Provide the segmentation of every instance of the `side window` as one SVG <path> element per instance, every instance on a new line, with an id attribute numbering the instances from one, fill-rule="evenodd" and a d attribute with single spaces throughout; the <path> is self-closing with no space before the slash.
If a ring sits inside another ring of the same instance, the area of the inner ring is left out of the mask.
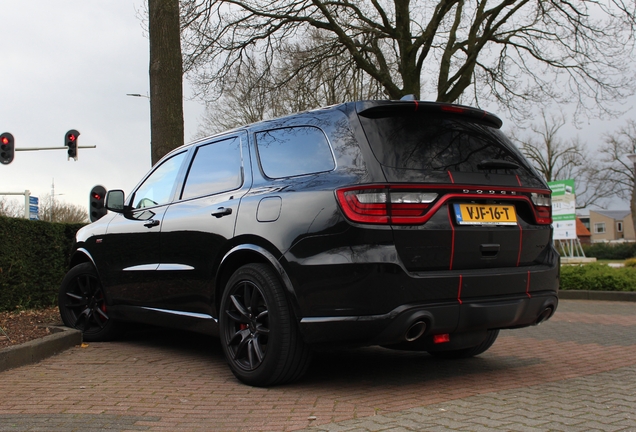
<path id="1" fill-rule="evenodd" d="M 335 164 L 330 146 L 326 137 L 319 128 L 308 126 L 278 129 L 257 133 L 256 138 L 257 148 L 261 166 L 265 175 L 270 178 L 281 178 L 330 171 L 335 168 Z"/>
<path id="2" fill-rule="evenodd" d="M 186 199 L 228 191 L 238 188 L 242 185 L 241 141 L 238 137 L 224 140 L 201 146 L 197 149 L 188 173 L 182 194 L 180 199 Z"/>
<path id="3" fill-rule="evenodd" d="M 157 168 L 153 172 L 136 191 L 132 205 L 134 209 L 149 207 L 165 204 L 170 202 L 175 181 L 185 157 L 186 152 L 182 152 L 165 161 Z"/>

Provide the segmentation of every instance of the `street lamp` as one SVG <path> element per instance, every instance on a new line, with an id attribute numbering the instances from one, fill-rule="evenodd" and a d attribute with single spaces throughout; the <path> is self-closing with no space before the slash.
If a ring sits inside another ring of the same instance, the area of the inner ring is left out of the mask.
<path id="1" fill-rule="evenodd" d="M 127 96 L 138 97 L 146 98 L 150 100 L 150 97 L 148 95 L 136 94 L 126 94 Z"/>
<path id="2" fill-rule="evenodd" d="M 50 218 L 50 222 L 54 222 L 54 214 L 56 202 L 55 201 L 55 197 L 58 196 L 64 195 L 64 193 L 60 193 L 56 194 L 55 191 L 54 179 L 52 179 L 51 194 L 51 206 L 49 218 Z"/>
<path id="3" fill-rule="evenodd" d="M 149 103 L 149 126 L 150 131 L 151 162 L 151 166 L 152 164 L 152 108 L 150 96 L 148 94 L 144 95 L 142 94 L 137 93 L 133 94 L 126 94 L 127 96 L 144 98 L 148 99 Z"/>

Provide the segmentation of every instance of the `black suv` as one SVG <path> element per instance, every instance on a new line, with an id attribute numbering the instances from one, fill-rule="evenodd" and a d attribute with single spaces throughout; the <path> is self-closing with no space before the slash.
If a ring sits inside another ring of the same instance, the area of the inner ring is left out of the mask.
<path id="1" fill-rule="evenodd" d="M 558 303 L 559 258 L 552 244 L 550 188 L 499 129 L 502 121 L 488 112 L 463 106 L 418 101 L 361 101 L 337 105 L 246 126 L 177 148 L 158 163 L 125 200 L 123 191 L 111 190 L 105 199 L 109 214 L 78 232 L 69 271 L 60 288 L 59 304 L 64 324 L 83 330 L 85 341 L 108 340 L 117 334 L 125 322 L 141 322 L 218 334 L 231 370 L 243 382 L 260 387 L 299 379 L 308 366 L 312 347 L 323 345 L 380 345 L 390 348 L 420 351 L 447 358 L 475 356 L 490 348 L 501 329 L 536 325 L 553 315 Z"/>

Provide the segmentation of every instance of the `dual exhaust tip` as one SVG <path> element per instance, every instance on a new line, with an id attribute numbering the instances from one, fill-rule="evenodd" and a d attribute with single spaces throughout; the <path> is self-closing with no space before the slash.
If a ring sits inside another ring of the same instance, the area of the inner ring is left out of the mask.
<path id="1" fill-rule="evenodd" d="M 428 326 L 426 321 L 419 319 L 421 320 L 415 320 L 408 328 L 404 335 L 404 339 L 408 342 L 412 342 L 420 338 L 426 331 Z M 544 322 L 551 317 L 554 311 L 554 306 L 549 305 L 540 313 L 535 322 L 535 325 L 538 325 Z"/>

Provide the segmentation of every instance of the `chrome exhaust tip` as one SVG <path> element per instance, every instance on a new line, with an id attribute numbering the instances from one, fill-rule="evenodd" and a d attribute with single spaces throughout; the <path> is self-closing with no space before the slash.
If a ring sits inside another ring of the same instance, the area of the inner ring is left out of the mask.
<path id="1" fill-rule="evenodd" d="M 553 313 L 553 308 L 551 307 L 547 307 L 538 317 L 535 323 L 535 325 L 539 325 L 545 321 L 549 318 L 550 318 Z"/>
<path id="2" fill-rule="evenodd" d="M 417 321 L 411 325 L 408 329 L 405 334 L 405 339 L 408 343 L 414 341 L 422 336 L 426 330 L 427 326 L 426 322 L 422 321 Z"/>

